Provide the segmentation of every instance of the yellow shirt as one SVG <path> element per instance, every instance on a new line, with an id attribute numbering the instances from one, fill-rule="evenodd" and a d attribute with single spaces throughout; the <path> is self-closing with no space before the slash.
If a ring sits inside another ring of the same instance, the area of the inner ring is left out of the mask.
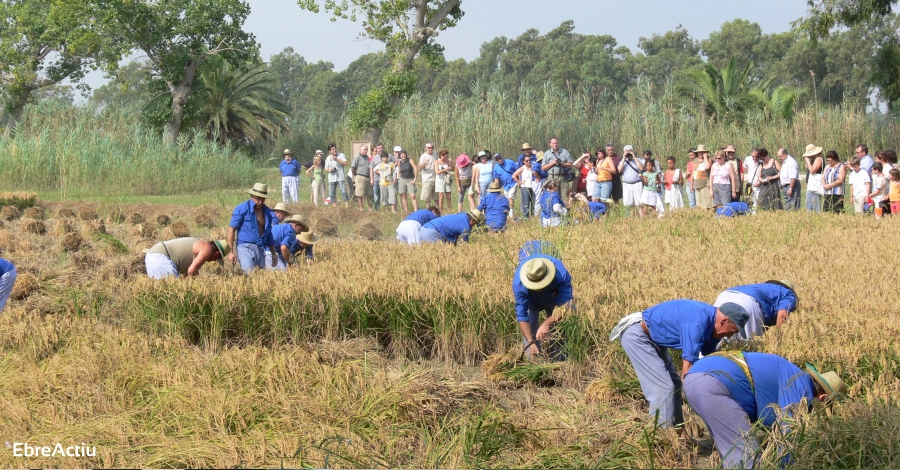
<path id="1" fill-rule="evenodd" d="M 890 202 L 900 202 L 900 182 L 896 181 L 890 181 L 890 187 L 889 198 Z"/>

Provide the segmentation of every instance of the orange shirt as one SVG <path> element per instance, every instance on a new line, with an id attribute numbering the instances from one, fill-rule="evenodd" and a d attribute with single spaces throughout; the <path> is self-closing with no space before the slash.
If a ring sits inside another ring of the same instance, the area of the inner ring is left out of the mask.
<path id="1" fill-rule="evenodd" d="M 613 163 L 611 158 L 605 158 L 598 167 L 596 171 L 597 175 L 597 182 L 606 182 L 612 180 L 612 175 L 611 171 L 613 168 Z"/>
<path id="2" fill-rule="evenodd" d="M 900 202 L 900 182 L 896 181 L 891 181 L 890 184 L 889 198 L 890 202 Z"/>

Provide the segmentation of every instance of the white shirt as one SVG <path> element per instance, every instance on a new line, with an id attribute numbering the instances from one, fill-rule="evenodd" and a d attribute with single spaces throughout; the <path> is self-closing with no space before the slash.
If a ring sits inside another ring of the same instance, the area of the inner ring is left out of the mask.
<path id="1" fill-rule="evenodd" d="M 745 171 L 744 172 L 746 176 L 746 181 L 750 183 L 755 182 L 759 175 L 759 169 L 760 163 L 754 160 L 752 156 L 748 156 L 744 159 L 743 166 Z"/>
<path id="2" fill-rule="evenodd" d="M 527 188 L 532 188 L 533 174 L 533 169 L 526 167 L 522 167 L 524 168 L 520 175 L 520 186 Z"/>
<path id="3" fill-rule="evenodd" d="M 789 185 L 791 179 L 799 179 L 799 170 L 798 165 L 796 161 L 792 156 L 788 155 L 784 161 L 781 166 L 780 177 L 780 181 L 782 186 Z"/>
<path id="4" fill-rule="evenodd" d="M 851 171 L 849 178 L 849 180 L 852 190 L 853 197 L 857 199 L 866 198 L 868 195 L 865 184 L 871 182 L 871 180 L 867 172 L 861 168 L 860 171 Z"/>
<path id="5" fill-rule="evenodd" d="M 343 153 L 339 153 L 335 156 L 330 155 L 325 159 L 324 169 L 326 170 L 329 183 L 345 180 L 344 167 L 335 160 L 339 160 L 346 163 L 346 158 Z M 327 170 L 334 168 L 336 170 L 332 172 L 327 172 Z"/>
<path id="6" fill-rule="evenodd" d="M 435 157 L 427 153 L 423 153 L 420 157 L 419 161 L 419 165 L 425 164 L 424 168 L 419 171 L 419 173 L 422 177 L 422 182 L 434 182 L 436 179 L 435 169 L 434 165 L 435 161 Z"/>

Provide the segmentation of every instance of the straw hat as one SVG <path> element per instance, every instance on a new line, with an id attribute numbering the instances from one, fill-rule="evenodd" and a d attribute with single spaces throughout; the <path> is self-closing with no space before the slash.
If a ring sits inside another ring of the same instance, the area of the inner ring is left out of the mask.
<path id="1" fill-rule="evenodd" d="M 490 158 L 491 156 L 490 152 L 485 150 L 483 150 L 478 152 L 477 156 L 480 160 L 481 157 Z"/>
<path id="2" fill-rule="evenodd" d="M 769 280 L 764 283 L 780 285 L 789 289 L 792 291 L 796 291 L 795 290 L 793 283 L 789 280 L 785 279 L 780 279 L 782 280 Z"/>
<path id="3" fill-rule="evenodd" d="M 736 147 L 735 149 L 734 145 L 729 145 L 725 148 L 725 152 L 735 152 L 736 154 Z"/>
<path id="4" fill-rule="evenodd" d="M 290 149 L 286 149 L 283 151 L 283 155 L 293 155 L 293 153 Z"/>
<path id="5" fill-rule="evenodd" d="M 300 232 L 305 232 L 309 230 L 309 224 L 306 218 L 299 214 L 290 216 L 283 221 L 285 223 L 295 223 L 300 225 L 305 229 Z"/>
<path id="6" fill-rule="evenodd" d="M 536 161 L 540 162 L 541 161 L 542 161 L 544 156 L 544 152 L 539 150 L 536 156 Z"/>
<path id="7" fill-rule="evenodd" d="M 318 155 L 323 155 L 324 153 L 324 152 L 320 150 L 316 150 L 315 154 Z"/>
<path id="8" fill-rule="evenodd" d="M 525 287 L 530 290 L 539 290 L 548 286 L 554 279 L 556 272 L 555 265 L 548 258 L 538 257 L 529 260 L 524 263 L 520 270 L 519 276 L 520 280 Z"/>
<path id="9" fill-rule="evenodd" d="M 699 144 L 694 152 L 697 153 L 709 153 L 709 151 L 706 147 L 705 145 L 701 144 L 700 145 Z"/>
<path id="10" fill-rule="evenodd" d="M 300 243 L 311 245 L 316 243 L 320 238 L 314 233 L 309 231 L 305 231 L 295 237 Z"/>
<path id="11" fill-rule="evenodd" d="M 278 211 L 287 213 L 288 215 L 292 215 L 291 214 L 287 209 L 285 204 L 280 202 L 274 206 L 272 210 L 278 212 Z"/>
<path id="12" fill-rule="evenodd" d="M 246 193 L 263 198 L 267 198 L 267 185 L 262 183 L 255 183 L 252 189 L 245 191 Z"/>
<path id="13" fill-rule="evenodd" d="M 461 154 L 456 158 L 456 162 L 457 166 L 461 168 L 466 166 L 471 162 L 469 157 L 465 154 Z"/>
<path id="14" fill-rule="evenodd" d="M 489 185 L 488 192 L 495 193 L 501 193 L 503 190 L 499 182 L 495 181 Z"/>
<path id="15" fill-rule="evenodd" d="M 818 147 L 813 144 L 810 144 L 806 146 L 806 150 L 804 154 L 803 153 L 803 157 L 810 157 L 818 155 L 822 153 L 823 149 L 822 147 Z"/>
<path id="16" fill-rule="evenodd" d="M 531 150 L 532 148 L 530 144 L 528 143 L 523 143 L 521 147 L 521 149 L 522 151 L 527 150 Z"/>
<path id="17" fill-rule="evenodd" d="M 848 395 L 848 388 L 846 384 L 836 372 L 832 371 L 821 374 L 810 364 L 806 364 L 806 370 L 813 379 L 825 390 L 827 394 L 840 399 Z"/>
<path id="18" fill-rule="evenodd" d="M 484 214 L 480 211 L 476 209 L 473 209 L 466 213 L 471 217 L 471 218 L 475 220 L 476 224 L 480 224 L 484 222 Z"/>
<path id="19" fill-rule="evenodd" d="M 393 148 L 393 152 L 401 152 L 403 150 L 401 146 L 394 146 Z"/>
<path id="20" fill-rule="evenodd" d="M 226 240 L 217 240 L 210 242 L 218 249 L 224 259 L 231 251 L 231 247 Z"/>

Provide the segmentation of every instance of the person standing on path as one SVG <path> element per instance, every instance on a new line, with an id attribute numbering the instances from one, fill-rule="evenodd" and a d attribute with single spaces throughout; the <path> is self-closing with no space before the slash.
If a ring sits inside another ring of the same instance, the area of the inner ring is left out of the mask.
<path id="1" fill-rule="evenodd" d="M 640 200 L 643 190 L 643 183 L 641 177 L 643 170 L 643 166 L 639 160 L 635 158 L 634 149 L 632 145 L 626 145 L 623 149 L 624 156 L 618 166 L 617 171 L 621 178 L 623 194 L 623 205 L 626 209 L 626 214 L 630 214 L 632 208 L 640 208 Z"/>
<path id="2" fill-rule="evenodd" d="M 490 151 L 486 150 L 478 151 L 477 158 L 479 163 L 475 164 L 473 172 L 473 185 L 478 184 L 475 187 L 479 197 L 479 204 L 481 199 L 487 195 L 488 188 L 492 180 L 493 168 L 493 163 L 489 161 L 491 156 Z"/>
<path id="3" fill-rule="evenodd" d="M 760 186 L 758 209 L 762 210 L 779 210 L 783 209 L 780 191 L 780 162 L 776 159 L 771 158 L 766 148 L 759 149 L 760 164 L 760 168 L 757 180 Z"/>
<path id="4" fill-rule="evenodd" d="M 468 198 L 470 210 L 476 206 L 473 195 L 472 187 L 473 181 L 473 164 L 467 154 L 460 154 L 456 159 L 456 164 L 454 169 L 456 177 L 456 184 L 458 192 L 457 212 L 462 212 L 463 203 L 465 198 Z"/>
<path id="5" fill-rule="evenodd" d="M 542 170 L 548 172 L 548 181 L 556 182 L 560 194 L 566 194 L 570 183 L 566 179 L 566 173 L 571 171 L 573 160 L 568 150 L 560 147 L 557 137 L 551 137 L 549 142 L 550 148 L 544 154 Z"/>
<path id="6" fill-rule="evenodd" d="M 305 171 L 311 177 L 311 200 L 317 208 L 321 200 L 324 204 L 325 194 L 325 188 L 324 184 L 325 178 L 325 174 L 324 170 L 322 152 L 321 150 L 317 150 L 311 166 Z"/>
<path id="7" fill-rule="evenodd" d="M 781 148 L 777 151 L 777 155 L 781 161 L 781 167 L 779 175 L 781 187 L 784 193 L 784 209 L 790 211 L 795 211 L 800 209 L 800 193 L 799 170 L 798 163 L 789 153 L 786 148 Z"/>
<path id="8" fill-rule="evenodd" d="M 714 206 L 724 206 L 731 202 L 735 197 L 737 193 L 736 182 L 733 165 L 729 164 L 725 159 L 725 155 L 724 151 L 717 151 L 715 155 L 715 160 L 711 167 L 710 176 L 712 184 L 710 190 L 710 195 L 712 198 Z"/>
<path id="9" fill-rule="evenodd" d="M 721 339 L 736 334 L 744 328 L 749 316 L 743 308 L 733 303 L 727 303 L 719 307 L 692 300 L 681 299 L 669 301 L 650 307 L 644 311 L 631 314 L 621 319 L 609 336 L 610 342 L 619 339 L 637 374 L 643 393 L 649 404 L 649 413 L 660 427 L 678 426 L 683 423 L 681 381 L 701 355 L 708 355 L 715 352 Z M 669 349 L 680 350 L 682 361 L 681 372 L 676 371 L 669 353 Z"/>
<path id="10" fill-rule="evenodd" d="M 397 165 L 399 179 L 398 190 L 398 196 L 402 204 L 403 212 L 409 213 L 410 198 L 413 212 L 418 211 L 418 203 L 416 194 L 417 166 L 409 160 L 408 153 L 402 149 L 396 152 L 399 158 Z"/>
<path id="11" fill-rule="evenodd" d="M 13 290 L 17 276 L 17 271 L 13 263 L 0 257 L 0 312 L 2 312 Z"/>
<path id="12" fill-rule="evenodd" d="M 329 155 L 326 159 L 324 169 L 328 175 L 329 189 L 329 199 L 332 204 L 336 204 L 336 192 L 339 186 L 345 207 L 349 209 L 349 196 L 347 190 L 347 183 L 344 168 L 348 163 L 346 157 L 343 153 L 338 153 L 335 144 L 329 144 L 328 149 Z"/>
<path id="13" fill-rule="evenodd" d="M 822 154 L 823 148 L 809 143 L 803 156 L 805 164 L 806 174 L 806 210 L 817 213 L 822 212 L 824 191 L 823 182 L 824 160 Z"/>
<path id="14" fill-rule="evenodd" d="M 275 243 L 272 237 L 272 230 L 273 222 L 276 218 L 274 212 L 264 205 L 267 194 L 267 184 L 255 183 L 252 189 L 246 191 L 252 198 L 234 208 L 227 236 L 227 245 L 235 248 L 226 258 L 233 264 L 239 262 L 242 270 L 248 275 L 255 268 L 265 269 L 265 258 L 264 249 L 267 248 L 271 251 L 273 263 L 277 260 Z"/>
<path id="15" fill-rule="evenodd" d="M 574 309 L 573 299 L 572 278 L 560 259 L 544 254 L 534 254 L 520 261 L 513 277 L 512 288 L 515 304 L 516 319 L 524 340 L 527 354 L 532 357 L 546 351 L 552 359 L 557 361 L 565 359 L 557 341 L 551 341 L 544 347 L 541 342 L 549 339 L 554 326 L 562 316 L 553 314 L 555 309 L 564 306 L 569 309 Z M 540 313 L 546 313 L 546 319 L 541 322 Z"/>
<path id="16" fill-rule="evenodd" d="M 711 196 L 711 186 L 709 176 L 712 163 L 709 158 L 709 151 L 704 144 L 700 144 L 694 152 L 695 156 L 692 177 L 696 201 L 696 206 L 703 210 L 713 208 L 713 200 Z"/>
<path id="17" fill-rule="evenodd" d="M 436 170 L 435 172 L 436 159 L 434 155 L 434 142 L 427 142 L 425 146 L 425 151 L 420 157 L 417 168 L 419 173 L 422 177 L 422 182 L 421 199 L 426 206 L 436 204 L 437 198 L 435 190 L 436 182 Z"/>
<path id="18" fill-rule="evenodd" d="M 520 188 L 522 217 L 526 219 L 530 218 L 534 213 L 535 199 L 533 188 L 534 175 L 533 172 L 534 160 L 531 158 L 524 158 L 523 165 L 514 172 L 512 177 L 515 182 Z"/>
<path id="19" fill-rule="evenodd" d="M 839 156 L 835 151 L 832 150 L 827 152 L 825 157 L 827 165 L 823 173 L 824 203 L 824 212 L 843 213 L 844 207 L 843 199 L 844 195 L 844 185 L 847 173 L 845 165 L 841 164 Z"/>
<path id="20" fill-rule="evenodd" d="M 298 203 L 298 194 L 300 170 L 300 163 L 292 158 L 293 152 L 289 149 L 285 149 L 283 153 L 283 160 L 280 162 L 279 166 L 282 177 L 282 202 L 286 203 L 291 202 Z"/>
<path id="21" fill-rule="evenodd" d="M 733 187 L 735 192 L 735 194 L 730 202 L 741 202 L 741 194 L 743 179 L 742 174 L 743 166 L 740 160 L 737 159 L 735 146 L 730 144 L 724 149 L 725 159 L 726 163 L 730 165 L 734 173 Z"/>
<path id="22" fill-rule="evenodd" d="M 812 410 L 814 402 L 842 398 L 848 395 L 848 387 L 836 372 L 820 373 L 808 363 L 805 371 L 778 355 L 750 352 L 731 351 L 717 353 L 698 360 L 684 379 L 684 393 L 689 404 L 705 423 L 713 438 L 724 468 L 756 468 L 759 443 L 753 429 L 756 422 L 767 428 L 779 423 L 786 435 L 793 417 L 804 408 L 808 412 Z"/>
<path id="23" fill-rule="evenodd" d="M 380 175 L 374 171 L 375 167 L 381 164 L 381 154 L 385 151 L 383 143 L 377 142 L 373 147 L 369 159 L 369 171 L 368 169 L 369 178 L 372 188 L 372 197 L 373 207 L 376 212 L 380 209 L 381 199 Z M 389 163 L 396 163 L 399 158 L 392 154 L 389 157 Z"/>
<path id="24" fill-rule="evenodd" d="M 369 149 L 367 143 L 360 146 L 359 154 L 355 155 L 351 163 L 351 170 L 354 175 L 354 196 L 358 203 L 360 212 L 364 212 L 367 205 L 367 200 L 371 190 L 370 177 L 370 163 L 368 153 Z"/>

